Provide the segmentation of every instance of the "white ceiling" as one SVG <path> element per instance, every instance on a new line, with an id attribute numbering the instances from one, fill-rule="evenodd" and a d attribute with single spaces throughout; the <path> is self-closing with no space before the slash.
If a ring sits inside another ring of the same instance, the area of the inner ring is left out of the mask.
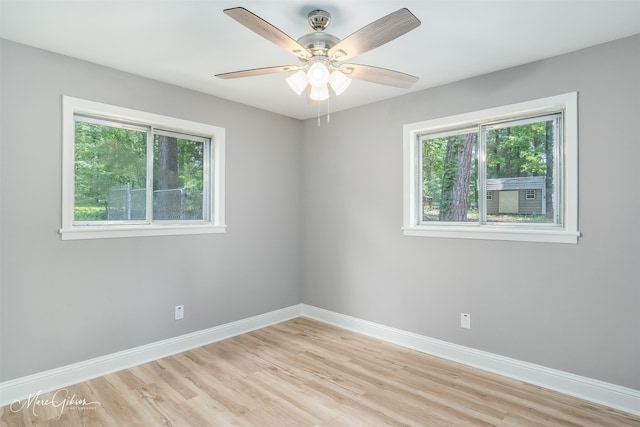
<path id="1" fill-rule="evenodd" d="M 640 0 L 508 0 L 497 1 L 477 0 L 368 1 L 308 0 L 254 1 L 186 0 L 93 0 L 71 1 L 49 0 L 0 0 L 0 37 L 236 101 L 299 119 L 315 117 L 318 106 L 306 104 L 304 96 L 296 96 L 285 83 L 286 73 L 229 80 L 217 79 L 215 74 L 237 70 L 298 63 L 295 57 L 245 28 L 222 12 L 225 8 L 243 6 L 296 39 L 310 30 L 305 18 L 310 10 L 321 8 L 331 13 L 332 20 L 327 32 L 343 38 L 365 25 L 402 7 L 407 7 L 423 23 L 420 27 L 393 41 L 349 61 L 401 71 L 418 76 L 420 80 L 410 90 L 398 89 L 356 80 L 343 95 L 331 98 L 331 111 L 338 111 L 553 56 L 624 37 L 640 33 Z"/>

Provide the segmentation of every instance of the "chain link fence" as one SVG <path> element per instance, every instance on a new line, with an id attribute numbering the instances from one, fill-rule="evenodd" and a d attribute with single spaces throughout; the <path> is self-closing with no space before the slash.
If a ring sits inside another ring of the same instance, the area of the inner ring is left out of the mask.
<path id="1" fill-rule="evenodd" d="M 153 191 L 153 220 L 203 220 L 203 192 L 192 192 L 179 188 L 177 189 L 159 190 Z M 131 189 L 130 184 L 111 187 L 109 191 L 109 198 L 107 210 L 107 219 L 113 221 L 146 220 L 146 189 Z"/>

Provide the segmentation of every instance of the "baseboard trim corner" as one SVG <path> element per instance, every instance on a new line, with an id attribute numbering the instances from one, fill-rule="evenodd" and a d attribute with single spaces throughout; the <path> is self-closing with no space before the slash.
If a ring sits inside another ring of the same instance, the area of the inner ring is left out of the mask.
<path id="1" fill-rule="evenodd" d="M 292 306 L 194 332 L 145 345 L 103 356 L 0 383 L 0 407 L 8 405 L 18 400 L 26 399 L 30 396 L 55 390 L 155 360 L 163 358 L 205 345 L 298 317 L 302 314 L 302 304 Z"/>
<path id="2" fill-rule="evenodd" d="M 408 348 L 521 381 L 546 388 L 595 403 L 636 415 L 640 415 L 640 391 L 546 367 L 443 341 L 424 336 L 308 305 L 302 304 L 302 316 L 303 316 Z"/>

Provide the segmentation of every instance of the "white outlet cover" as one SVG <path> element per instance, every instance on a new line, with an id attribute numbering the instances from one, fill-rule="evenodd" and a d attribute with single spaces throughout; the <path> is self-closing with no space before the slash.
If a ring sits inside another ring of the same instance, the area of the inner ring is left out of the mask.
<path id="1" fill-rule="evenodd" d="M 471 329 L 471 318 L 470 314 L 466 313 L 461 313 L 460 322 L 461 329 L 462 328 L 467 329 Z"/>
<path id="2" fill-rule="evenodd" d="M 184 319 L 184 305 L 177 305 L 179 306 L 175 306 L 175 320 L 179 320 Z"/>

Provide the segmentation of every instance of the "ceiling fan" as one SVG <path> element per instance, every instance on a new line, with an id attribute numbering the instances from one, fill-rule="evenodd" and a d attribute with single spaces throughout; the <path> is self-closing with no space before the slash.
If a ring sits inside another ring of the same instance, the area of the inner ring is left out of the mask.
<path id="1" fill-rule="evenodd" d="M 224 9 L 224 13 L 254 32 L 298 57 L 300 63 L 296 65 L 288 65 L 260 68 L 217 74 L 216 78 L 229 79 L 285 72 L 296 72 L 285 80 L 299 96 L 305 89 L 308 102 L 319 102 L 329 98 L 329 86 L 337 96 L 346 90 L 353 78 L 400 88 L 409 88 L 417 81 L 417 77 L 397 71 L 365 65 L 348 63 L 343 62 L 378 47 L 395 39 L 419 26 L 420 22 L 408 9 L 402 8 L 367 25 L 341 40 L 335 36 L 324 32 L 331 20 L 330 14 L 323 10 L 313 10 L 308 15 L 308 21 L 315 32 L 305 34 L 296 41 L 276 27 L 243 7 Z"/>

